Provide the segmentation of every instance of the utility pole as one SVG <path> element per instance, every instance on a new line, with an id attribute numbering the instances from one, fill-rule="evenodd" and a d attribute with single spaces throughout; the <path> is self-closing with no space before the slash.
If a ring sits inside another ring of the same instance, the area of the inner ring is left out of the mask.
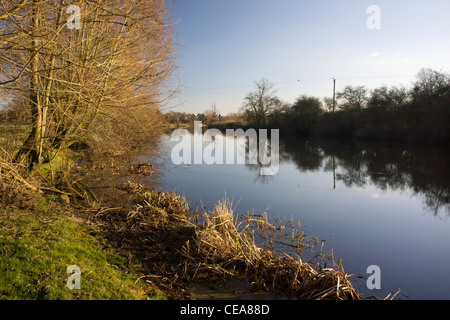
<path id="1" fill-rule="evenodd" d="M 335 78 L 331 78 L 333 79 L 333 114 L 335 110 L 335 101 L 336 103 L 335 94 L 336 80 Z"/>
<path id="2" fill-rule="evenodd" d="M 336 181 L 335 166 L 335 158 L 334 153 L 332 157 L 333 173 L 333 190 L 337 189 L 336 188 Z"/>
<path id="3" fill-rule="evenodd" d="M 334 153 L 332 157 L 333 171 L 333 190 L 337 189 L 336 188 L 336 182 L 335 165 L 335 158 Z M 333 79 L 333 114 L 335 110 L 335 100 L 336 102 L 335 96 L 336 80 L 335 78 L 331 78 Z"/>

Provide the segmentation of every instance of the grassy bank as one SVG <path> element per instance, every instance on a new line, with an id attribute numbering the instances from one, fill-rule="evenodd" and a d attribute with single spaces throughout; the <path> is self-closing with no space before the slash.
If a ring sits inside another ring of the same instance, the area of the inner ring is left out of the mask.
<path id="1" fill-rule="evenodd" d="M 82 208 L 72 203 L 73 197 L 68 193 L 60 192 L 54 186 L 45 184 L 51 180 L 61 179 L 62 166 L 73 162 L 56 159 L 54 163 L 42 165 L 33 174 L 22 171 L 19 165 L 8 162 L 8 155 L 2 147 L 0 162 L 0 300 L 122 300 L 165 299 L 164 295 L 153 286 L 137 281 L 140 275 L 135 270 L 135 266 L 128 261 L 126 256 L 122 256 L 98 234 L 98 227 L 78 217 Z M 71 275 L 67 273 L 68 267 L 74 265 L 79 266 L 81 273 L 81 289 L 71 289 L 66 286 Z"/>
<path id="2" fill-rule="evenodd" d="M 95 236 L 95 230 L 81 220 L 77 219 L 71 211 L 57 206 L 51 202 L 40 202 L 37 209 L 0 209 L 0 299 L 17 300 L 38 300 L 42 299 L 57 300 L 119 300 L 164 299 L 163 295 L 153 288 L 137 282 L 138 276 L 132 272 L 132 266 L 127 266 L 125 257 L 119 255 L 100 238 Z M 81 271 L 81 288 L 72 290 L 67 287 L 67 282 L 71 274 L 67 274 L 67 268 L 72 265 L 77 265 Z"/>

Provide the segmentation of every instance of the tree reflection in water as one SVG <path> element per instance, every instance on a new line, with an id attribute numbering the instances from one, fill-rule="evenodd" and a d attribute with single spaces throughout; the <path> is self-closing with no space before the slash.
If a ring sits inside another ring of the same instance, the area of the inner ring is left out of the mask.
<path id="1" fill-rule="evenodd" d="M 363 188 L 368 185 L 374 185 L 379 189 L 386 192 L 395 191 L 410 191 L 415 195 L 421 197 L 425 207 L 432 211 L 434 215 L 443 218 L 450 216 L 450 175 L 448 166 L 450 155 L 448 151 L 437 147 L 418 147 L 376 142 L 348 141 L 344 142 L 340 141 L 320 139 L 301 139 L 290 137 L 282 137 L 280 141 L 280 166 L 284 162 L 293 162 L 298 170 L 302 172 L 326 171 L 331 173 L 336 181 L 340 181 L 348 188 L 356 187 Z M 272 177 L 259 176 L 259 165 L 246 165 L 250 170 L 254 171 L 258 176 L 256 180 L 264 184 L 269 183 Z"/>

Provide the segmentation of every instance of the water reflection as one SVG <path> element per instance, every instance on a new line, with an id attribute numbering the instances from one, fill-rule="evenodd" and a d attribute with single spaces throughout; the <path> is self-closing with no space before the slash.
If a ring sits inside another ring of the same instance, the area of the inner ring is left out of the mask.
<path id="1" fill-rule="evenodd" d="M 385 296 L 399 288 L 413 298 L 449 299 L 450 278 L 443 276 L 450 266 L 449 230 L 448 219 L 450 215 L 449 187 L 450 175 L 448 167 L 450 153 L 446 150 L 429 147 L 408 147 L 385 143 L 337 141 L 314 139 L 303 140 L 287 137 L 280 137 L 279 170 L 275 176 L 260 176 L 262 163 L 241 165 L 200 164 L 176 165 L 171 161 L 171 151 L 176 142 L 171 141 L 170 134 L 162 138 L 159 155 L 143 155 L 135 161 L 151 161 L 155 166 L 156 173 L 150 177 L 139 177 L 167 191 L 175 191 L 186 196 L 194 206 L 199 204 L 209 211 L 224 194 L 237 205 L 237 213 L 253 212 L 257 213 L 268 212 L 272 219 L 292 216 L 300 221 L 305 234 L 317 236 L 326 252 L 332 249 L 335 257 L 342 259 L 348 273 L 365 275 L 368 265 L 379 265 L 382 269 L 382 291 L 372 293 L 377 296 Z M 248 164 L 248 149 L 244 146 L 235 150 L 234 155 L 242 151 Z M 216 141 L 213 148 L 228 148 L 229 136 L 223 145 Z"/>
<path id="2" fill-rule="evenodd" d="M 356 187 L 363 188 L 368 185 L 374 185 L 382 191 L 409 191 L 423 199 L 424 206 L 436 216 L 443 218 L 450 216 L 450 199 L 449 186 L 450 176 L 448 166 L 449 160 L 449 153 L 445 150 L 429 147 L 407 147 L 383 143 L 343 142 L 315 139 L 301 140 L 290 137 L 282 137 L 280 141 L 280 164 L 287 162 L 293 162 L 299 171 L 303 172 L 328 171 L 333 178 L 333 188 L 336 188 L 336 181 L 341 182 L 348 188 Z M 250 170 L 255 171 L 255 180 L 266 185 L 274 178 L 270 176 L 259 176 L 259 165 L 250 165 L 245 166 Z"/>

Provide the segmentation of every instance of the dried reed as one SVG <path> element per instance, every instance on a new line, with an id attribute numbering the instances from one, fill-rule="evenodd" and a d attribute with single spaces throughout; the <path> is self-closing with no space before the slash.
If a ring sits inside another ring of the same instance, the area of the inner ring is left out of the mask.
<path id="1" fill-rule="evenodd" d="M 254 229 L 249 229 L 245 221 L 239 222 L 235 215 L 230 201 L 225 199 L 218 202 L 211 212 L 205 212 L 196 230 L 196 237 L 194 243 L 185 248 L 186 255 L 194 268 L 201 266 L 205 269 L 214 270 L 220 273 L 237 275 L 239 271 L 259 289 L 269 289 L 275 292 L 281 292 L 291 298 L 300 299 L 323 299 L 358 300 L 362 298 L 352 285 L 344 271 L 340 260 L 335 268 L 324 268 L 317 264 L 313 265 L 294 258 L 286 254 L 280 256 L 269 246 L 263 249 L 256 244 Z M 246 221 L 261 225 L 264 229 L 274 230 L 278 228 L 271 225 L 266 215 L 258 216 Z"/>
<path id="2" fill-rule="evenodd" d="M 304 262 L 285 253 L 278 254 L 270 243 L 277 235 L 275 231 L 285 231 L 284 227 L 272 225 L 266 215 L 252 215 L 240 220 L 235 214 L 231 201 L 227 199 L 219 200 L 211 212 L 204 212 L 198 217 L 196 211 L 193 217 L 190 213 L 190 208 L 185 199 L 173 193 L 148 191 L 140 184 L 128 182 L 123 188 L 135 196 L 136 210 L 128 214 L 127 221 L 134 221 L 143 226 L 165 226 L 165 245 L 181 246 L 176 251 L 178 259 L 170 269 L 171 275 L 165 272 L 164 277 L 174 279 L 171 286 L 177 281 L 189 281 L 203 279 L 216 279 L 218 275 L 249 280 L 255 290 L 269 290 L 273 293 L 281 293 L 284 298 L 299 299 L 311 299 L 358 300 L 362 298 L 349 281 L 340 261 L 331 268 L 326 268 L 318 263 Z M 304 235 L 292 233 L 292 244 L 301 248 L 308 247 Z M 265 245 L 259 245 L 256 240 L 260 233 L 264 234 Z M 141 230 L 128 225 L 128 230 Z M 293 227 L 293 220 L 288 222 Z M 172 225 L 167 225 L 170 220 Z"/>

